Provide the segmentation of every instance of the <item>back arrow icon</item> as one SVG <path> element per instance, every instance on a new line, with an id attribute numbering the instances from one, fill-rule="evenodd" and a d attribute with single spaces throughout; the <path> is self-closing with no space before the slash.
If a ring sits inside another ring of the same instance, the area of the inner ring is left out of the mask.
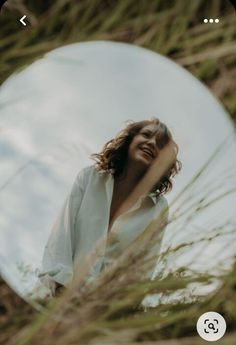
<path id="1" fill-rule="evenodd" d="M 26 26 L 26 23 L 24 21 L 26 17 L 26 15 L 24 15 L 20 20 L 21 23 L 25 26 Z"/>

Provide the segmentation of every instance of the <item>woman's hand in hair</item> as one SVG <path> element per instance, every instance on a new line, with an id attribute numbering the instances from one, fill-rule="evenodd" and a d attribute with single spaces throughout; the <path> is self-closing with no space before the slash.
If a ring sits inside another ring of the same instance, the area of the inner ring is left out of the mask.
<path id="1" fill-rule="evenodd" d="M 159 182 L 166 173 L 173 165 L 176 161 L 177 158 L 178 148 L 177 144 L 175 143 L 173 139 L 170 139 L 163 149 L 160 150 L 157 157 L 153 162 L 149 169 L 143 178 L 140 183 L 140 191 L 142 195 L 142 191 L 143 193 L 150 192 L 155 185 Z"/>
<path id="2" fill-rule="evenodd" d="M 129 209 L 136 203 L 139 198 L 146 194 L 150 192 L 153 188 L 162 178 L 165 174 L 171 167 L 175 163 L 178 151 L 178 147 L 176 143 L 171 139 L 170 139 L 163 149 L 160 150 L 157 157 L 152 164 L 144 176 L 118 210 L 117 215 L 125 212 Z"/>
<path id="3" fill-rule="evenodd" d="M 162 166 L 163 176 L 165 172 L 169 170 L 169 169 L 175 162 L 177 158 L 178 151 L 178 147 L 176 143 L 175 143 L 173 139 L 170 139 L 168 143 L 166 144 L 164 148 L 160 150 L 156 159 L 153 163 L 153 165 L 158 166 L 158 168 L 161 168 Z"/>

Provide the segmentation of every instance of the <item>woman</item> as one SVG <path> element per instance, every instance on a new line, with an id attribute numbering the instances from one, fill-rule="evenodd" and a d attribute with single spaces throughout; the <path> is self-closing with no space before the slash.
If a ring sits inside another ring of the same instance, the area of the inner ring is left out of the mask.
<path id="1" fill-rule="evenodd" d="M 159 216 L 167 207 L 167 203 L 163 195 L 172 189 L 172 178 L 181 169 L 181 163 L 176 159 L 177 148 L 167 127 L 156 118 L 155 119 L 131 123 L 114 138 L 105 144 L 101 153 L 91 155 L 96 162 L 95 165 L 87 167 L 79 173 L 73 185 L 72 189 L 54 226 L 44 252 L 43 263 L 43 270 L 40 275 L 40 279 L 47 288 L 47 296 L 53 296 L 58 287 L 67 285 L 72 279 L 74 275 L 79 275 L 83 267 L 85 258 L 90 256 L 97 247 L 96 258 L 91 267 L 86 279 L 94 279 L 104 267 L 114 260 L 141 234 L 148 224 Z M 158 253 L 163 232 L 158 237 L 153 250 Z"/>

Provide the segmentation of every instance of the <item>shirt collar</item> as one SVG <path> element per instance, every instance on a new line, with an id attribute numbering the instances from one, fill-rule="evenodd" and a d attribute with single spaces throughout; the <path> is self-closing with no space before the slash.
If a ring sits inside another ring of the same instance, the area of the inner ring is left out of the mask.
<path id="1" fill-rule="evenodd" d="M 158 196 L 154 195 L 156 194 L 152 192 L 147 195 L 150 199 L 151 199 L 155 206 L 157 204 Z"/>

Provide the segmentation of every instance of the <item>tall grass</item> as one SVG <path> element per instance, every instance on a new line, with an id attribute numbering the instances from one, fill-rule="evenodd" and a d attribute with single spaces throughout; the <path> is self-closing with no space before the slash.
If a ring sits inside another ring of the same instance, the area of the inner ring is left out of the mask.
<path id="1" fill-rule="evenodd" d="M 162 268 L 154 279 L 150 281 L 145 278 L 145 271 L 156 261 L 156 257 L 146 259 L 146 255 L 154 244 L 152 223 L 141 236 L 118 258 L 116 262 L 91 283 L 87 284 L 83 282 L 83 278 L 88 272 L 85 261 L 81 278 L 75 280 L 59 298 L 50 302 L 45 310 L 24 330 L 19 333 L 17 338 L 8 344 L 27 345 L 32 343 L 46 345 L 53 343 L 61 344 L 136 344 L 140 342 L 154 341 L 161 344 L 164 339 L 175 339 L 178 345 L 178 338 L 189 340 L 191 344 L 201 344 L 195 330 L 197 319 L 202 313 L 212 310 L 219 312 L 226 318 L 229 335 L 222 339 L 219 344 L 232 344 L 235 339 L 234 331 L 236 323 L 235 286 L 236 280 L 235 275 L 236 271 L 235 258 L 231 255 L 231 264 L 214 272 L 208 269 L 201 271 L 195 271 L 185 267 L 173 268 L 166 266 L 166 262 L 181 255 L 181 249 L 187 249 L 190 254 L 196 244 L 200 241 L 208 245 L 217 237 L 224 237 L 226 233 L 225 229 L 235 237 L 235 223 L 229 222 L 213 230 L 213 234 L 203 236 L 189 243 L 184 242 L 175 247 L 169 248 L 158 257 L 159 264 Z M 199 188 L 203 184 L 199 179 L 219 157 L 213 155 L 212 159 L 208 161 L 205 165 L 186 187 L 180 196 L 183 200 L 180 206 L 184 206 L 186 200 L 194 187 L 198 188 L 200 194 L 195 206 L 204 203 L 209 197 L 209 192 Z M 143 303 L 143 299 L 148 294 L 157 294 L 156 308 L 148 308 Z M 213 283 L 213 288 L 208 293 L 198 294 L 199 287 L 206 287 Z M 213 199 L 202 207 L 205 211 L 217 201 Z M 169 222 L 176 222 L 178 216 L 174 213 Z M 194 216 L 197 208 L 193 207 L 189 213 Z M 182 220 L 176 229 L 177 232 L 182 230 Z M 232 237 L 226 242 L 227 246 L 232 241 Z M 232 192 L 236 189 L 235 179 Z M 159 228 L 163 226 L 160 221 Z"/>

